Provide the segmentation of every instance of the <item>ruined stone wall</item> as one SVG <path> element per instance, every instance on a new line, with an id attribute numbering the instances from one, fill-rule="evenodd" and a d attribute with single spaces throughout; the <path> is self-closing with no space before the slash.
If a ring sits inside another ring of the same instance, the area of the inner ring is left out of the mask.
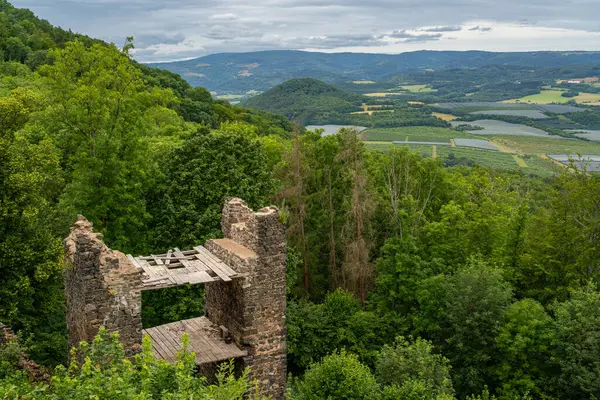
<path id="1" fill-rule="evenodd" d="M 285 286 L 286 251 L 285 242 L 285 229 L 278 219 L 278 210 L 274 207 L 265 208 L 255 213 L 240 199 L 230 199 L 223 210 L 222 228 L 226 239 L 208 241 L 205 246 L 211 251 L 239 273 L 245 274 L 244 278 L 228 284 L 218 283 L 208 284 L 206 288 L 206 301 L 208 318 L 215 323 L 225 325 L 233 334 L 237 344 L 248 351 L 248 357 L 244 358 L 244 365 L 252 367 L 252 376 L 260 382 L 261 394 L 277 399 L 284 399 L 286 373 L 286 345 L 285 314 L 286 305 Z"/>
<path id="2" fill-rule="evenodd" d="M 129 353 L 137 352 L 142 337 L 141 310 L 141 273 L 123 253 L 109 249 L 103 242 L 101 234 L 93 232 L 92 223 L 80 216 L 65 241 L 66 256 L 65 281 L 67 308 L 67 323 L 70 347 L 74 347 L 82 341 L 92 341 L 102 325 L 110 332 L 118 331 L 122 342 Z"/>

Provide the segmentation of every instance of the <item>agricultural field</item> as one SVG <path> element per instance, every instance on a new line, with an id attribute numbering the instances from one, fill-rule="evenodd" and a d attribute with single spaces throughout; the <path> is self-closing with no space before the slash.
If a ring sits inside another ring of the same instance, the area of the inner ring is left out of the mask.
<path id="1" fill-rule="evenodd" d="M 451 114 L 433 112 L 432 115 L 442 120 L 447 121 L 452 121 L 458 118 L 458 117 Z M 409 103 L 410 105 L 410 102 Z"/>
<path id="2" fill-rule="evenodd" d="M 600 155 L 588 155 L 582 154 L 581 157 L 576 154 L 561 154 L 557 155 L 548 155 L 548 157 L 568 167 L 572 163 L 577 166 L 577 168 L 581 170 L 585 170 L 589 172 L 600 172 Z"/>
<path id="3" fill-rule="evenodd" d="M 600 142 L 600 130 L 570 130 L 567 132 L 575 133 L 575 136 L 596 142 Z"/>
<path id="4" fill-rule="evenodd" d="M 494 110 L 478 111 L 472 112 L 469 114 L 478 115 L 498 115 L 519 116 L 534 119 L 544 119 L 549 118 L 539 110 L 513 110 L 498 109 Z"/>
<path id="5" fill-rule="evenodd" d="M 497 151 L 500 149 L 495 145 L 488 143 L 490 142 L 486 140 L 476 139 L 464 139 L 458 138 L 453 140 L 457 147 L 462 147 L 475 148 L 493 151 Z"/>
<path id="6" fill-rule="evenodd" d="M 404 85 L 399 87 L 407 91 L 415 93 L 428 93 L 437 92 L 437 89 L 433 89 L 429 87 L 426 85 Z"/>
<path id="7" fill-rule="evenodd" d="M 404 93 L 398 92 L 376 92 L 374 93 L 366 93 L 365 96 L 372 97 L 385 97 L 392 96 L 401 95 Z"/>
<path id="8" fill-rule="evenodd" d="M 530 154 L 534 155 L 547 154 L 600 154 L 600 143 L 589 142 L 575 139 L 562 139 L 558 140 L 552 137 L 536 137 L 514 136 L 496 136 L 492 138 L 493 142 L 511 149 L 521 154 Z"/>
<path id="9" fill-rule="evenodd" d="M 553 89 L 551 90 L 542 90 L 539 94 L 527 96 L 518 99 L 506 100 L 505 103 L 532 103 L 537 104 L 560 103 L 565 103 L 571 100 L 575 101 L 578 103 L 595 105 L 600 104 L 600 94 L 586 93 L 582 92 L 577 96 L 570 98 L 562 97 L 562 93 L 567 90 L 563 90 Z"/>
<path id="10" fill-rule="evenodd" d="M 452 148 L 442 147 L 438 147 L 437 151 L 439 159 L 446 159 L 452 152 L 455 158 L 465 158 L 471 160 L 476 164 L 481 166 L 506 170 L 516 170 L 521 169 L 511 154 L 494 151 L 456 147 Z"/>
<path id="11" fill-rule="evenodd" d="M 544 159 L 536 155 L 525 155 L 521 157 L 526 164 L 527 164 L 527 168 L 522 168 L 522 171 L 535 174 L 539 176 L 546 177 L 552 176 L 560 170 L 558 166 L 550 160 Z"/>
<path id="12" fill-rule="evenodd" d="M 547 105 L 528 103 L 506 102 L 480 102 L 458 103 L 455 102 L 435 104 L 436 107 L 449 110 L 454 110 L 468 113 L 481 111 L 504 110 L 536 110 L 544 113 L 546 112 L 558 114 L 563 114 L 573 112 L 585 111 L 584 109 L 569 105 L 554 105 L 556 104 Z"/>
<path id="13" fill-rule="evenodd" d="M 525 136 L 548 137 L 549 134 L 539 129 L 520 124 L 513 124 L 495 120 L 479 120 L 475 121 L 469 122 L 456 121 L 450 122 L 454 126 L 458 126 L 463 124 L 467 124 L 484 128 L 483 130 L 478 130 L 470 131 L 468 132 L 474 135 L 496 135 L 519 136 Z M 555 137 L 556 139 L 560 139 L 560 137 Z"/>
<path id="14" fill-rule="evenodd" d="M 460 132 L 446 128 L 423 126 L 418 126 L 414 127 L 382 128 L 374 128 L 366 130 L 361 133 L 361 140 L 366 141 L 419 141 L 442 142 L 447 142 L 454 138 L 460 138 L 477 139 L 477 137 L 465 132 Z"/>

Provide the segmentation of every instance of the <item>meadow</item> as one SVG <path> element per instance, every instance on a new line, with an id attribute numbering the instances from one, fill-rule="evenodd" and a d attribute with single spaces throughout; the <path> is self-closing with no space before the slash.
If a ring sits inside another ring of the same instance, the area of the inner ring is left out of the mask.
<path id="1" fill-rule="evenodd" d="M 404 85 L 399 87 L 410 92 L 419 93 L 430 93 L 437 92 L 437 89 L 434 89 L 425 85 Z"/>
<path id="2" fill-rule="evenodd" d="M 450 114 L 434 112 L 431 114 L 436 117 L 445 121 L 452 121 L 458 118 L 458 117 L 451 114 Z"/>
<path id="3" fill-rule="evenodd" d="M 567 90 L 550 89 L 552 90 L 542 90 L 539 94 L 527 96 L 518 99 L 506 100 L 504 103 L 510 104 L 521 103 L 546 104 L 551 103 L 566 103 L 571 100 L 573 100 L 579 103 L 596 105 L 595 103 L 600 104 L 600 94 L 586 93 L 582 92 L 577 96 L 570 98 L 561 96 Z"/>

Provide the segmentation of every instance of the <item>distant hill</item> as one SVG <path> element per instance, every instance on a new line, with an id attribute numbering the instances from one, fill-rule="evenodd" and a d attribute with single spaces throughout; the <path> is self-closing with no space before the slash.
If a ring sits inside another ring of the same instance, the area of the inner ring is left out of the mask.
<path id="1" fill-rule="evenodd" d="M 360 105 L 366 100 L 362 95 L 341 90 L 331 85 L 316 79 L 308 78 L 298 78 L 284 82 L 265 92 L 241 103 L 245 107 L 266 111 L 284 116 L 291 120 L 303 123 L 308 123 L 317 115 L 325 113 L 348 113 L 361 110 Z"/>
<path id="2" fill-rule="evenodd" d="M 358 80 L 388 80 L 398 75 L 427 69 L 442 70 L 457 68 L 476 68 L 492 65 L 499 65 L 538 68 L 600 63 L 600 52 L 521 52 L 501 53 L 478 51 L 421 51 L 398 54 L 322 53 L 283 50 L 242 53 L 221 53 L 190 60 L 175 62 L 149 64 L 155 67 L 178 73 L 194 86 L 202 86 L 219 93 L 245 93 L 252 90 L 265 91 L 285 81 L 295 78 L 310 77 L 322 80 L 328 83 L 337 83 Z"/>

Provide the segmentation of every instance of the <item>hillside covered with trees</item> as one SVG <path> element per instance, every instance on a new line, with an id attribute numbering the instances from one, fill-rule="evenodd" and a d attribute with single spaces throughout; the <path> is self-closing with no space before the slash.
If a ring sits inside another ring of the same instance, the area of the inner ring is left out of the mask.
<path id="1" fill-rule="evenodd" d="M 595 399 L 600 397 L 600 267 L 600 179 L 572 165 L 547 178 L 481 167 L 445 166 L 442 159 L 425 158 L 402 147 L 383 152 L 366 149 L 354 130 L 344 129 L 334 135 L 306 132 L 282 116 L 236 106 L 213 98 L 206 89 L 191 86 L 178 75 L 135 63 L 130 54 L 134 42 L 127 40 L 122 48 L 53 28 L 29 12 L 0 1 L 2 60 L 0 64 L 0 322 L 14 330 L 19 338 L 0 339 L 0 399 L 255 399 L 254 382 L 225 363 L 217 381 L 211 385 L 196 374 L 193 358 L 183 347 L 173 365 L 154 359 L 147 339 L 137 357 L 127 358 L 115 335 L 101 334 L 91 343 L 81 345 L 68 365 L 65 318 L 63 241 L 78 213 L 90 219 L 109 247 L 133 254 L 159 254 L 172 247 L 186 248 L 220 236 L 220 213 L 225 197 L 242 197 L 253 209 L 276 203 L 287 228 L 287 329 L 288 391 L 290 399 L 441 399 Z M 142 316 L 144 328 L 203 314 L 203 288 L 193 286 L 144 293 Z M 324 92 L 322 107 L 354 107 L 360 99 L 313 80 L 291 81 L 300 107 Z M 306 114 L 275 91 L 267 104 L 273 112 L 286 105 L 301 120 Z M 435 119 L 425 105 L 394 112 L 396 125 L 406 116 Z M 582 113 L 580 122 L 595 121 L 594 113 Z M 18 59 L 12 48 L 26 48 Z M 41 46 L 31 37 L 43 37 Z"/>
<path id="2" fill-rule="evenodd" d="M 247 107 L 266 111 L 284 116 L 289 119 L 304 124 L 318 118 L 319 114 L 340 113 L 344 114 L 362 110 L 361 105 L 367 99 L 358 94 L 343 91 L 333 86 L 312 78 L 291 79 L 266 92 L 246 100 L 242 104 Z"/>

